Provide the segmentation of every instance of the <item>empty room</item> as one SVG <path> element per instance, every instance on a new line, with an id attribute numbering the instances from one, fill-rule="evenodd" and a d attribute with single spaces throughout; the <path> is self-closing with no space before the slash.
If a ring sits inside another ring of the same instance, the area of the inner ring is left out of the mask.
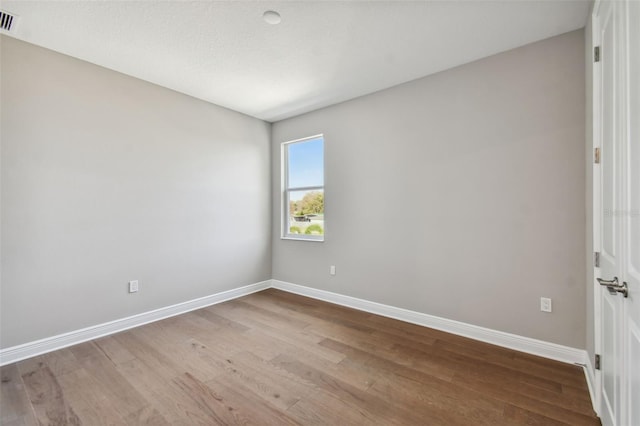
<path id="1" fill-rule="evenodd" d="M 581 425 L 640 426 L 640 1 L 536 0 L 354 1 L 56 1 L 2 0 L 0 10 L 0 425 Z"/>

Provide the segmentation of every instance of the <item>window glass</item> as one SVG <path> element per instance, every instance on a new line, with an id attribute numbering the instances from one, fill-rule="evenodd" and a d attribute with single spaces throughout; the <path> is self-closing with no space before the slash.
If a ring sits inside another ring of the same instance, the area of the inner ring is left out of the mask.
<path id="1" fill-rule="evenodd" d="M 289 188 L 299 188 L 317 186 L 323 186 L 324 182 L 324 164 L 323 141 L 322 137 L 301 142 L 288 143 L 287 147 L 288 151 L 288 160 Z"/>
<path id="2" fill-rule="evenodd" d="M 283 144 L 283 179 L 285 183 L 283 197 L 284 202 L 283 215 L 283 238 L 288 238 L 318 241 L 323 241 L 325 231 L 324 208 L 324 140 L 322 136 L 313 137 Z"/>

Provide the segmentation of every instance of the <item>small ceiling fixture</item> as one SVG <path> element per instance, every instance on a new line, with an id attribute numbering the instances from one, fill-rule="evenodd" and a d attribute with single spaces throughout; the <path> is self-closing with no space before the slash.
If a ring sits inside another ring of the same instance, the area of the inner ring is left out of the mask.
<path id="1" fill-rule="evenodd" d="M 264 21 L 272 25 L 275 25 L 280 23 L 281 21 L 281 17 L 279 13 L 275 11 L 269 10 L 265 12 L 264 11 L 263 17 Z"/>

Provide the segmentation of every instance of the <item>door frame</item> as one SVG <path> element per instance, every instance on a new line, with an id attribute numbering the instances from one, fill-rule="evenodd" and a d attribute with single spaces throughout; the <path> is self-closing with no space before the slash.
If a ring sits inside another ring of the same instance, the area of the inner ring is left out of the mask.
<path id="1" fill-rule="evenodd" d="M 591 290 L 593 294 L 594 350 L 596 354 L 602 353 L 602 324 L 600 287 L 596 280 L 599 274 L 599 269 L 595 264 L 594 256 L 596 252 L 601 252 L 600 242 L 601 238 L 601 217 L 600 213 L 601 203 L 601 191 L 600 168 L 594 161 L 595 150 L 601 147 L 601 119 L 600 115 L 601 95 L 601 66 L 593 60 L 595 46 L 600 46 L 600 22 L 597 14 L 602 3 L 601 0 L 595 0 L 590 16 L 591 22 L 591 33 L 590 60 L 592 72 L 591 90 L 592 94 L 592 110 L 590 111 L 592 122 L 591 148 L 588 156 L 592 174 L 592 247 L 594 253 L 591 257 L 592 278 L 591 283 Z M 595 369 L 590 358 L 587 363 L 591 368 L 594 380 L 593 387 L 592 403 L 597 415 L 601 416 L 602 390 L 602 376 L 600 370 Z"/>

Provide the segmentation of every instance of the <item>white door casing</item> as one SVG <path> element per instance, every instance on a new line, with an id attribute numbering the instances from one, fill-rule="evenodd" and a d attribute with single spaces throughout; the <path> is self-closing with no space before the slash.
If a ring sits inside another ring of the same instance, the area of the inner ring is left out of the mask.
<path id="1" fill-rule="evenodd" d="M 625 366 L 626 378 L 623 393 L 625 400 L 622 404 L 625 408 L 624 419 L 628 425 L 640 425 L 640 1 L 626 1 L 624 8 L 626 35 L 625 69 L 626 77 L 625 128 L 625 136 L 622 150 L 624 172 L 625 179 L 623 183 L 623 233 L 627 238 L 623 239 L 625 244 L 622 276 L 629 288 L 629 297 L 625 300 L 624 313 L 625 326 L 624 331 Z"/>
<path id="2" fill-rule="evenodd" d="M 596 240 L 594 245 L 600 253 L 600 271 L 596 271 L 596 276 L 612 280 L 617 274 L 620 248 L 617 236 L 619 224 L 615 214 L 619 183 L 619 161 L 615 159 L 619 152 L 616 141 L 619 131 L 617 124 L 619 110 L 617 93 L 619 88 L 619 83 L 616 53 L 618 26 L 615 3 L 609 2 L 600 2 L 595 10 L 598 23 L 597 34 L 599 42 L 598 82 L 594 81 L 595 89 L 598 93 L 599 106 L 596 119 L 600 125 L 599 134 L 595 135 L 600 149 L 600 165 L 595 166 L 594 175 L 599 176 L 598 231 L 594 236 Z M 621 354 L 618 349 L 620 340 L 619 331 L 621 307 L 622 302 L 617 295 L 612 295 L 604 288 L 598 286 L 597 295 L 600 307 L 600 345 L 601 364 L 599 413 L 604 426 L 618 425 L 620 379 L 617 369 L 621 366 Z"/>

